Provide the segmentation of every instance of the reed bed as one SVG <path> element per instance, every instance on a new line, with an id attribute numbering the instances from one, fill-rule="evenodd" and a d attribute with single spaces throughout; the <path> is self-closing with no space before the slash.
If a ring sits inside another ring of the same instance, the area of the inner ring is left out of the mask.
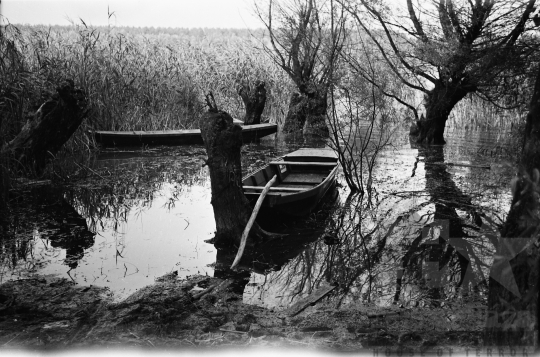
<path id="1" fill-rule="evenodd" d="M 263 31 L 208 29 L 150 29 L 106 27 L 91 28 L 82 23 L 78 25 L 49 27 L 39 26 L 4 27 L 0 39 L 2 52 L 6 54 L 0 67 L 0 108 L 3 117 L 0 123 L 0 144 L 13 138 L 25 122 L 63 79 L 70 78 L 87 93 L 90 107 L 88 118 L 66 147 L 71 152 L 93 147 L 92 138 L 86 134 L 88 129 L 113 130 L 153 130 L 199 128 L 199 121 L 205 109 L 203 98 L 206 92 L 213 91 L 219 107 L 242 119 L 244 112 L 243 104 L 236 91 L 239 84 L 262 80 L 266 82 L 268 94 L 267 104 L 262 118 L 280 124 L 286 115 L 289 99 L 294 87 L 290 79 L 260 48 L 267 39 Z M 491 105 L 474 98 L 463 100 L 454 108 L 448 122 L 448 127 L 492 127 L 500 129 L 513 128 L 523 122 L 524 114 L 518 111 L 502 111 Z"/>
<path id="2" fill-rule="evenodd" d="M 3 28 L 0 46 L 4 53 L 11 53 L 12 58 L 5 56 L 0 67 L 0 108 L 3 118 L 0 124 L 0 144 L 12 139 L 39 106 L 63 79 L 70 78 L 87 93 L 89 106 L 88 119 L 68 144 L 67 151 L 79 151 L 93 146 L 92 140 L 86 133 L 88 129 L 105 130 L 155 130 L 199 128 L 199 121 L 205 109 L 203 98 L 205 93 L 212 90 L 220 108 L 241 119 L 244 113 L 243 104 L 235 89 L 240 84 L 262 80 L 266 82 L 268 94 L 267 104 L 263 119 L 280 123 L 285 114 L 293 86 L 288 77 L 261 51 L 257 50 L 264 38 L 264 32 L 208 30 L 148 30 L 109 27 L 93 28 L 83 24 L 68 27 L 10 26 Z"/>
<path id="3" fill-rule="evenodd" d="M 0 49 L 4 55 L 0 60 L 0 145 L 12 139 L 28 119 L 64 79 L 70 78 L 87 93 L 89 106 L 88 118 L 65 147 L 64 154 L 92 150 L 95 145 L 87 130 L 156 130 L 196 128 L 205 109 L 203 98 L 205 93 L 212 91 L 220 108 L 241 119 L 244 114 L 244 106 L 236 90 L 240 83 L 251 83 L 257 80 L 265 81 L 268 93 L 267 104 L 262 119 L 282 124 L 294 86 L 288 76 L 260 49 L 267 38 L 263 31 L 208 29 L 152 29 L 109 27 L 90 28 L 83 23 L 71 26 L 8 26 L 1 29 Z M 463 100 L 452 110 L 447 127 L 494 128 L 501 130 L 519 128 L 524 121 L 524 113 L 518 111 L 502 111 L 494 106 L 473 97 Z M 419 105 L 422 98 L 418 93 L 403 93 L 406 99 Z M 394 120 L 401 122 L 408 114 L 398 105 Z"/>
<path id="4" fill-rule="evenodd" d="M 457 104 L 452 111 L 447 122 L 448 127 L 458 128 L 481 129 L 495 129 L 503 131 L 518 130 L 524 125 L 526 116 L 529 108 L 519 108 L 512 110 L 503 110 L 488 102 L 483 101 L 475 96 L 469 96 Z"/>

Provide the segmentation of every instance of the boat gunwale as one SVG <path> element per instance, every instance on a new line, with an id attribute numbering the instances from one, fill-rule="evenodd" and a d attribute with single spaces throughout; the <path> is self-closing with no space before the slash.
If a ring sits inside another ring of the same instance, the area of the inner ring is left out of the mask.
<path id="1" fill-rule="evenodd" d="M 181 134 L 199 134 L 201 133 L 200 129 L 172 129 L 170 130 L 152 130 L 148 131 L 140 130 L 113 131 L 101 130 L 89 130 L 90 133 L 102 135 L 113 136 L 147 136 L 149 137 L 153 135 L 160 136 L 173 136 Z M 269 129 L 278 125 L 274 123 L 260 123 L 262 124 L 244 125 L 236 124 L 241 126 L 243 131 L 253 131 L 259 129 L 267 128 Z"/>
<path id="2" fill-rule="evenodd" d="M 145 145 L 154 146 L 160 146 L 199 145 L 204 143 L 200 129 L 184 129 L 182 130 L 141 131 L 110 131 L 88 130 L 89 135 L 92 135 L 99 144 L 106 147 L 137 146 Z M 241 127 L 242 139 L 244 143 L 252 142 L 269 135 L 275 134 L 278 130 L 278 125 L 274 123 L 262 123 L 264 124 L 244 125 L 236 124 Z"/>
<path id="3" fill-rule="evenodd" d="M 336 161 L 335 165 L 325 177 L 323 181 L 312 187 L 311 188 L 296 192 L 276 192 L 276 190 L 267 193 L 273 193 L 272 196 L 278 196 L 285 197 L 293 195 L 311 196 L 308 195 L 332 178 L 336 176 L 337 171 L 339 163 Z M 256 171 L 243 177 L 242 183 L 257 173 L 261 171 L 266 169 L 268 167 L 272 165 L 268 164 Z M 249 192 L 253 193 L 257 194 L 257 192 Z M 284 164 L 288 164 L 285 162 L 284 160 Z M 280 188 L 277 185 L 276 188 Z M 248 186 L 253 186 L 251 185 L 245 185 Z M 244 184 L 241 185 L 244 187 Z"/>

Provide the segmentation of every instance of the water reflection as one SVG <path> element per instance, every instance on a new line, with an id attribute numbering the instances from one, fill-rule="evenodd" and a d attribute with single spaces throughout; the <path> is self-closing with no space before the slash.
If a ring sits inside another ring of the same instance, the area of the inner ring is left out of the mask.
<path id="1" fill-rule="evenodd" d="M 424 157 L 426 188 L 430 195 L 430 202 L 434 209 L 426 217 L 426 223 L 418 235 L 411 243 L 402 259 L 396 278 L 396 292 L 394 296 L 394 302 L 399 301 L 404 279 L 418 282 L 419 289 L 416 300 L 422 300 L 431 305 L 437 305 L 441 300 L 459 291 L 466 296 L 471 289 L 477 290 L 481 286 L 486 289 L 485 263 L 495 248 L 493 241 L 478 234 L 481 228 L 489 230 L 495 230 L 482 220 L 481 215 L 487 216 L 477 211 L 470 197 L 462 192 L 455 183 L 445 164 L 443 147 L 418 147 L 419 156 Z M 476 263 L 476 270 L 470 263 Z M 459 215 L 458 211 L 466 214 Z"/>
<path id="2" fill-rule="evenodd" d="M 270 230 L 274 233 L 282 234 L 281 236 L 244 252 L 240 266 L 240 271 L 231 271 L 230 267 L 236 255 L 236 250 L 218 249 L 214 276 L 222 278 L 232 278 L 239 279 L 238 293 L 244 292 L 246 286 L 256 286 L 249 283 L 251 277 L 262 278 L 269 273 L 279 271 L 293 262 L 324 235 L 332 215 L 339 203 L 337 190 L 334 188 L 329 190 L 315 210 L 307 217 L 274 217 L 261 217 L 260 223 L 264 229 Z"/>
<path id="3" fill-rule="evenodd" d="M 58 188 L 47 186 L 37 186 L 17 193 L 11 199 L 10 204 L 12 208 L 10 232 L 1 237 L 1 247 L 2 267 L 0 281 L 5 281 L 8 277 L 22 274 L 27 271 L 33 272 L 51 259 L 55 259 L 69 271 L 78 267 L 86 249 L 93 246 L 95 242 L 95 234 L 88 228 L 86 220 L 68 203 L 62 193 Z M 59 249 L 64 250 L 61 259 L 52 252 Z"/>
<path id="4" fill-rule="evenodd" d="M 236 278 L 238 292 L 244 291 L 244 301 L 253 304 L 284 307 L 313 291 L 323 282 L 338 282 L 341 288 L 333 293 L 336 305 L 357 302 L 384 304 L 435 304 L 448 297 L 461 297 L 482 292 L 499 223 L 508 209 L 509 196 L 500 175 L 513 175 L 513 170 L 494 160 L 491 170 L 446 165 L 449 161 L 473 164 L 486 159 L 478 148 L 496 142 L 497 138 L 479 136 L 467 143 L 464 136 L 449 137 L 447 147 L 429 149 L 409 145 L 407 137 L 398 133 L 391 148 L 382 153 L 376 166 L 371 200 L 349 195 L 343 186 L 333 193 L 338 196 L 306 220 L 284 221 L 263 228 L 287 236 L 247 253 L 243 261 L 244 269 L 233 273 L 229 268 L 237 251 L 218 250 L 203 241 L 212 237 L 215 229 L 207 171 L 203 165 L 206 154 L 203 147 L 108 151 L 91 165 L 91 178 L 56 195 L 56 201 L 36 205 L 35 214 L 46 218 L 41 220 L 21 211 L 16 231 L 10 239 L 2 238 L 1 279 L 23 277 L 33 273 L 69 276 L 78 283 L 109 286 L 120 298 L 152 282 L 157 277 L 176 270 L 181 278 L 194 273 Z M 246 173 L 263 165 L 270 159 L 304 146 L 320 147 L 325 141 L 310 142 L 305 137 L 277 137 L 274 141 L 242 146 L 242 166 Z M 32 227 L 24 222 L 36 222 Z"/>
<path id="5" fill-rule="evenodd" d="M 54 218 L 48 221 L 44 227 L 42 232 L 36 231 L 41 237 L 49 240 L 51 247 L 65 249 L 65 257 L 64 262 L 70 269 L 77 269 L 79 262 L 84 256 L 84 251 L 94 245 L 95 241 L 95 233 L 91 232 L 88 227 L 86 221 L 59 193 L 55 202 L 47 207 L 46 211 Z M 47 231 L 52 233 L 47 235 Z"/>
<path id="6" fill-rule="evenodd" d="M 215 229 L 211 205 L 207 169 L 203 166 L 205 155 L 203 147 L 189 149 L 180 149 L 129 158 L 126 153 L 116 156 L 110 153 L 96 162 L 95 169 L 102 177 L 95 185 L 79 186 L 66 193 L 73 205 L 89 222 L 89 226 L 98 233 L 95 245 L 87 251 L 84 266 L 71 273 L 78 282 L 110 286 L 120 299 L 137 289 L 152 283 L 155 278 L 176 270 L 180 278 L 194 274 L 212 274 L 213 268 L 206 266 L 214 261 L 215 255 L 214 247 L 203 242 L 211 237 Z"/>
<path id="7" fill-rule="evenodd" d="M 105 152 L 88 168 L 93 176 L 84 182 L 69 188 L 59 195 L 67 208 L 78 218 L 93 239 L 81 242 L 83 235 L 72 234 L 63 238 L 59 235 L 25 234 L 23 239 L 13 239 L 17 246 L 8 249 L 19 252 L 12 258 L 19 263 L 18 268 L 2 263 L 5 273 L 2 279 L 25 277 L 34 272 L 70 277 L 77 283 L 109 286 L 120 299 L 137 289 L 152 283 L 155 278 L 176 270 L 180 278 L 194 274 L 213 274 L 217 256 L 217 266 L 221 265 L 221 253 L 205 241 L 213 236 L 215 229 L 212 207 L 210 203 L 210 187 L 207 170 L 203 165 L 206 154 L 202 147 L 143 150 L 114 150 Z M 246 171 L 255 169 L 266 163 L 269 159 L 286 152 L 264 143 L 244 146 L 242 164 Z M 53 213 L 64 223 L 56 225 L 61 232 L 71 226 L 69 213 Z M 265 270 L 280 263 L 265 262 L 260 255 L 255 258 L 255 269 Z M 21 264 L 22 259 L 28 261 L 34 268 L 28 270 L 28 265 Z M 46 227 L 40 224 L 40 231 L 47 231 Z"/>
<path id="8" fill-rule="evenodd" d="M 361 301 L 383 305 L 395 303 L 406 305 L 438 305 L 442 299 L 474 297 L 482 299 L 486 289 L 485 282 L 497 237 L 497 228 L 508 207 L 508 194 L 501 184 L 501 174 L 511 175 L 511 170 L 497 162 L 493 170 L 464 166 L 448 166 L 446 162 L 472 164 L 485 158 L 477 148 L 485 143 L 483 138 L 467 149 L 476 154 L 467 157 L 449 148 L 411 146 L 398 138 L 393 148 L 386 151 L 378 161 L 373 196 L 343 198 L 341 207 L 334 212 L 322 240 L 310 245 L 280 271 L 252 277 L 244 295 L 244 302 L 261 305 L 286 307 L 301 297 L 308 295 L 324 281 L 339 283 L 341 289 L 333 295 L 337 305 Z"/>
<path id="9" fill-rule="evenodd" d="M 388 212 L 377 212 L 373 204 L 358 196 L 349 196 L 331 214 L 323 234 L 323 238 L 310 245 L 294 258 L 280 271 L 261 276 L 254 276 L 248 285 L 244 298 L 245 303 L 285 307 L 319 287 L 322 282 L 338 283 L 341 288 L 338 298 L 338 305 L 345 301 L 371 300 L 380 290 L 378 277 L 381 259 L 388 249 L 388 244 L 396 228 L 403 218 L 399 217 L 392 222 L 388 220 Z"/>
<path id="10" fill-rule="evenodd" d="M 134 211 L 139 215 L 151 209 L 158 202 L 166 210 L 172 210 L 177 202 L 184 196 L 188 197 L 194 187 L 206 187 L 208 183 L 206 169 L 202 167 L 204 156 L 200 152 L 187 158 L 167 157 L 154 157 L 131 159 L 99 159 L 95 168 L 107 174 L 98 182 L 92 183 L 67 190 L 66 196 L 81 214 L 90 220 L 89 226 L 93 229 L 104 228 L 108 226 L 117 231 L 120 224 L 125 223 L 129 215 Z M 166 196 L 166 200 L 157 199 Z"/>

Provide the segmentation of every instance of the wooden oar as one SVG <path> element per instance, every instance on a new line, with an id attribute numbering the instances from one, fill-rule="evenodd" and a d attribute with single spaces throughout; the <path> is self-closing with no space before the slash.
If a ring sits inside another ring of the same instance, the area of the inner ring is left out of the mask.
<path id="1" fill-rule="evenodd" d="M 231 264 L 231 269 L 235 268 L 239 262 L 243 254 L 247 240 L 248 235 L 263 202 L 265 197 L 269 191 L 271 186 L 275 183 L 277 179 L 277 175 L 274 176 L 266 185 L 260 195 L 256 203 L 251 216 L 246 226 L 242 236 L 238 252 L 232 265 Z"/>

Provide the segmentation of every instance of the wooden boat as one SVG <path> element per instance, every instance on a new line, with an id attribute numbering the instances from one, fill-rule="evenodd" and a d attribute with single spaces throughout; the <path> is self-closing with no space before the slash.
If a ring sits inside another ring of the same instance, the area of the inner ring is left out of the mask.
<path id="1" fill-rule="evenodd" d="M 330 149 L 301 149 L 284 156 L 279 160 L 273 161 L 259 170 L 243 178 L 243 187 L 244 193 L 249 200 L 254 205 L 265 185 L 274 175 L 278 176 L 277 181 L 270 189 L 263 202 L 263 208 L 275 210 L 293 216 L 304 216 L 310 213 L 327 191 L 335 185 L 338 162 L 336 153 Z"/>
<path id="2" fill-rule="evenodd" d="M 130 146 L 153 145 L 176 145 L 203 144 L 203 141 L 200 129 L 192 129 L 188 130 L 145 131 L 94 131 L 96 141 L 104 146 Z M 242 137 L 244 143 L 252 142 L 263 137 L 277 132 L 277 124 L 264 123 L 266 124 L 242 125 Z"/>

